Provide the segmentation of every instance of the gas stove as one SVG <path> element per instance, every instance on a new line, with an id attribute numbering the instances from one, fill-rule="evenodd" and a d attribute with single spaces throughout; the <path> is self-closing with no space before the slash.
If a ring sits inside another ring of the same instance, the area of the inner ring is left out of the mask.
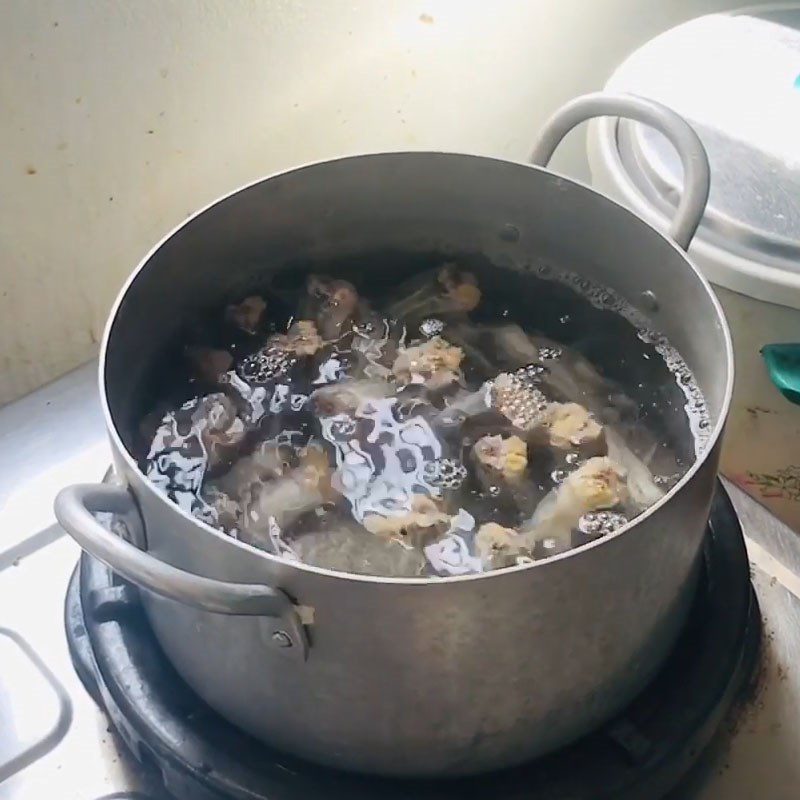
<path id="1" fill-rule="evenodd" d="M 335 775 L 268 753 L 218 719 L 175 682 L 141 619 L 134 590 L 114 579 L 104 567 L 84 557 L 78 574 L 79 548 L 54 524 L 50 508 L 55 491 L 68 482 L 98 480 L 109 462 L 91 365 L 0 411 L 0 432 L 7 456 L 0 469 L 3 534 L 0 543 L 0 800 L 47 797 L 80 800 L 169 797 L 165 784 L 179 797 L 221 797 L 226 786 L 234 797 L 310 800 L 317 797 L 477 797 L 542 798 L 639 797 L 627 777 L 643 763 L 653 763 L 654 742 L 666 774 L 682 774 L 690 763 L 697 762 L 669 797 L 736 800 L 796 798 L 800 777 L 800 538 L 735 489 L 729 487 L 744 534 L 754 598 L 748 592 L 744 551 L 737 548 L 736 520 L 722 492 L 715 501 L 714 530 L 706 549 L 707 572 L 694 623 L 669 666 L 671 676 L 588 744 L 511 776 L 471 781 L 454 794 L 439 786 L 398 786 Z M 607 792 L 615 773 L 629 794 Z M 661 796 L 669 780 L 662 776 L 649 797 Z M 167 734 L 173 736 L 172 751 L 161 746 Z M 580 782 L 563 778 L 571 772 L 582 774 Z M 715 601 L 715 614 L 701 604 Z M 227 757 L 229 770 L 216 773 Z M 80 603 L 94 591 L 95 602 Z"/>

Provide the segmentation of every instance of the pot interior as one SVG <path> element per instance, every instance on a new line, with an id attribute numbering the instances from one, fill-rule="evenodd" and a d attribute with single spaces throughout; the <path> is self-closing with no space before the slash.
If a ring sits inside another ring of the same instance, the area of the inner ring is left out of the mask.
<path id="1" fill-rule="evenodd" d="M 663 334 L 681 355 L 706 399 L 709 429 L 719 426 L 729 390 L 730 353 L 725 325 L 712 294 L 678 249 L 635 215 L 588 188 L 538 168 L 480 157 L 432 153 L 398 153 L 347 158 L 300 168 L 253 184 L 212 205 L 171 234 L 147 257 L 121 296 L 105 338 L 104 382 L 111 419 L 128 453 L 136 453 L 138 423 L 170 381 L 188 330 L 228 303 L 269 287 L 288 290 L 301 286 L 307 273 L 324 273 L 352 281 L 362 294 L 380 297 L 413 273 L 452 261 L 476 274 L 485 297 L 474 319 L 513 321 L 578 350 L 625 389 L 646 416 L 646 425 L 665 438 L 684 464 L 694 459 L 694 443 L 685 409 L 687 397 L 663 357 L 654 351 L 651 329 Z M 638 326 L 606 308 L 621 303 Z"/>

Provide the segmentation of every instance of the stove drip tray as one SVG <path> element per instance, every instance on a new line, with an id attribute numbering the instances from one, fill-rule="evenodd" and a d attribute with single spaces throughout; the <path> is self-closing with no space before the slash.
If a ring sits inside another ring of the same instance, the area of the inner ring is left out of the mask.
<path id="1" fill-rule="evenodd" d="M 204 704 L 181 680 L 160 650 L 139 603 L 137 590 L 84 554 L 71 581 L 65 605 L 67 633 L 75 668 L 89 691 L 104 709 L 136 758 L 156 770 L 170 794 L 181 800 L 220 800 L 226 798 L 285 800 L 463 800 L 488 798 L 499 800 L 658 800 L 676 786 L 701 754 L 754 670 L 759 650 L 760 614 L 749 580 L 749 566 L 739 522 L 724 490 L 719 486 L 713 506 L 705 549 L 705 571 L 687 628 L 659 676 L 620 717 L 568 748 L 519 768 L 475 778 L 445 781 L 402 781 L 353 776 L 318 767 L 274 751 L 229 724 Z"/>

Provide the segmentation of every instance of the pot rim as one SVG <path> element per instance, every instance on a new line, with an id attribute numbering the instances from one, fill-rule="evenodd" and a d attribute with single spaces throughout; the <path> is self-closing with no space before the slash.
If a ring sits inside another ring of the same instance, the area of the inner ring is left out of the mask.
<path id="1" fill-rule="evenodd" d="M 544 567 L 566 559 L 578 557 L 609 542 L 631 534 L 639 525 L 664 507 L 690 483 L 716 448 L 724 430 L 731 403 L 734 379 L 733 345 L 729 327 L 721 305 L 709 282 L 684 250 L 645 219 L 617 201 L 580 180 L 562 175 L 545 167 L 498 157 L 450 151 L 428 150 L 405 151 L 400 150 L 367 152 L 316 160 L 271 173 L 244 184 L 206 204 L 166 233 L 146 254 L 124 282 L 111 308 L 105 326 L 100 349 L 98 375 L 101 405 L 107 431 L 115 448 L 130 469 L 138 475 L 146 489 L 157 500 L 167 504 L 170 509 L 207 533 L 285 569 L 293 569 L 330 578 L 343 579 L 365 583 L 432 586 L 457 582 L 476 581 Z M 677 253 L 691 270 L 711 302 L 724 339 L 727 380 L 718 417 L 701 453 L 680 480 L 659 500 L 612 535 L 594 540 L 578 547 L 528 564 L 513 566 L 480 573 L 455 576 L 410 578 L 363 575 L 322 568 L 278 557 L 233 538 L 187 512 L 161 493 L 143 473 L 123 442 L 109 408 L 105 384 L 107 351 L 111 333 L 121 305 L 129 289 L 156 252 L 179 231 L 210 209 L 243 191 L 274 178 L 326 164 L 369 158 L 392 156 L 415 157 L 432 155 L 484 160 L 520 167 L 558 177 L 596 196 L 599 201 L 613 204 L 626 215 L 645 225 Z"/>

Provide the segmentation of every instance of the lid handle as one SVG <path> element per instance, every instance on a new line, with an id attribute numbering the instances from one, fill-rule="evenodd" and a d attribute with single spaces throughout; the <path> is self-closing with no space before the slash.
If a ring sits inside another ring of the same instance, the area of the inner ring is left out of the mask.
<path id="1" fill-rule="evenodd" d="M 698 135 L 684 119 L 666 106 L 649 99 L 626 94 L 592 93 L 575 98 L 555 112 L 545 123 L 533 148 L 530 159 L 533 164 L 546 167 L 559 144 L 572 129 L 582 122 L 601 116 L 615 116 L 631 119 L 655 128 L 667 137 L 680 155 L 684 171 L 684 189 L 668 234 L 682 249 L 687 250 L 703 216 L 708 198 L 710 185 L 709 163 L 705 149 Z"/>

